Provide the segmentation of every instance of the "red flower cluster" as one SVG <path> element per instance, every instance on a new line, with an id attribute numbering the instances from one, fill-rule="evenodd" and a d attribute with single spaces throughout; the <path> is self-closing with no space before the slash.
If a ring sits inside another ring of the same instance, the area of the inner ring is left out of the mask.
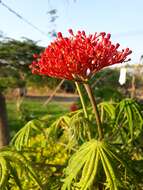
<path id="1" fill-rule="evenodd" d="M 31 67 L 33 73 L 38 74 L 50 76 L 52 77 L 63 78 L 70 80 L 87 80 L 88 78 L 99 70 L 103 68 L 117 63 L 121 63 L 126 61 L 128 55 L 131 54 L 131 50 L 127 49 L 120 51 L 118 49 L 120 45 L 118 43 L 113 45 L 110 40 L 110 34 L 106 34 L 105 32 L 101 32 L 101 33 L 87 36 L 84 31 L 78 31 L 75 36 L 70 28 L 69 33 L 72 35 L 69 37 L 63 37 L 61 32 L 59 32 L 57 37 L 55 41 L 50 44 L 40 56 L 41 57 L 34 56 L 37 60 L 32 63 Z"/>

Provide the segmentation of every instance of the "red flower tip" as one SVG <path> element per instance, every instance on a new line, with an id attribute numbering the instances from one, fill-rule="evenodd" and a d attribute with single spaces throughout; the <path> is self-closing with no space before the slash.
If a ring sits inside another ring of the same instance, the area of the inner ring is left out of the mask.
<path id="1" fill-rule="evenodd" d="M 57 34 L 58 38 L 62 38 L 63 37 L 61 32 L 58 32 Z"/>
<path id="2" fill-rule="evenodd" d="M 116 45 L 116 48 L 117 50 L 120 45 L 118 42 Z"/>
<path id="3" fill-rule="evenodd" d="M 110 39 L 111 35 L 112 34 L 107 34 L 107 39 Z"/>
<path id="4" fill-rule="evenodd" d="M 105 32 L 100 32 L 100 35 L 104 37 L 106 34 Z"/>
<path id="5" fill-rule="evenodd" d="M 85 33 L 85 31 L 82 31 L 82 35 L 85 36 L 86 36 Z"/>
<path id="6" fill-rule="evenodd" d="M 68 30 L 71 35 L 75 35 L 73 33 L 73 31 L 74 30 L 70 29 Z"/>
<path id="7" fill-rule="evenodd" d="M 33 58 L 38 58 L 38 54 L 33 54 Z"/>
<path id="8" fill-rule="evenodd" d="M 77 32 L 79 36 L 80 35 L 83 33 L 80 31 Z"/>
<path id="9" fill-rule="evenodd" d="M 130 58 L 125 61 L 123 62 L 128 62 L 132 60 Z"/>
<path id="10" fill-rule="evenodd" d="M 38 62 L 34 61 L 33 60 L 32 65 L 30 65 L 31 69 L 33 64 L 34 65 Z"/>
<path id="11" fill-rule="evenodd" d="M 111 45 L 111 49 L 114 50 L 115 48 L 115 46 L 113 45 Z"/>
<path id="12" fill-rule="evenodd" d="M 129 55 L 130 54 L 133 52 L 128 48 L 126 48 L 125 53 Z"/>

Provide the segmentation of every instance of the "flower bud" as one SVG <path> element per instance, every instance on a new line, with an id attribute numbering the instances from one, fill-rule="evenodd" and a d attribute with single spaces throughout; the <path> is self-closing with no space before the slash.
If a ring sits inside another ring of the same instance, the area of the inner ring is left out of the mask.
<path id="1" fill-rule="evenodd" d="M 107 34 L 107 39 L 110 39 L 111 35 L 112 34 Z"/>
<path id="2" fill-rule="evenodd" d="M 58 38 L 62 38 L 63 37 L 61 32 L 58 32 L 57 34 Z"/>
<path id="3" fill-rule="evenodd" d="M 75 35 L 73 33 L 73 31 L 74 30 L 70 29 L 68 31 L 71 35 Z"/>

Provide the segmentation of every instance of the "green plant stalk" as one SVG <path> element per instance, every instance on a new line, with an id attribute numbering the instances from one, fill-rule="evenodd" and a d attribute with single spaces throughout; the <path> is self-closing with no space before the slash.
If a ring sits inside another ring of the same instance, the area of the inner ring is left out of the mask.
<path id="1" fill-rule="evenodd" d="M 84 99 L 81 91 L 79 83 L 75 81 L 75 84 L 79 95 L 82 106 L 85 117 L 86 118 L 88 118 L 88 116 L 86 108 Z"/>
<path id="2" fill-rule="evenodd" d="M 98 110 L 97 105 L 95 98 L 93 94 L 93 92 L 89 84 L 87 83 L 83 83 L 89 97 L 91 104 L 92 105 L 95 116 L 96 121 L 98 128 L 99 140 L 102 140 L 104 136 L 103 135 L 103 130 L 101 126 L 101 122 L 100 117 Z"/>

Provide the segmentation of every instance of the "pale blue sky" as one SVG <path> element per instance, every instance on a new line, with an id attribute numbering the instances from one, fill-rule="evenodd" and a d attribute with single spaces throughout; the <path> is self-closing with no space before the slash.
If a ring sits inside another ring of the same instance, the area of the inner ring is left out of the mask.
<path id="1" fill-rule="evenodd" d="M 46 33 L 51 30 L 53 26 L 49 22 L 50 18 L 47 13 L 50 9 L 55 8 L 58 10 L 57 14 L 59 17 L 56 21 L 55 26 L 57 31 L 62 31 L 66 36 L 68 28 L 71 28 L 75 31 L 80 30 L 84 30 L 88 33 L 100 32 L 101 31 L 109 32 L 112 34 L 112 38 L 114 42 L 119 42 L 122 48 L 128 47 L 133 50 L 132 59 L 133 62 L 139 62 L 140 57 L 143 53 L 143 0 L 80 0 L 76 0 L 76 2 L 73 0 L 3 0 L 3 2 L 9 6 L 31 22 L 39 28 Z M 40 44 L 46 46 L 51 40 L 50 36 L 45 36 L 35 30 L 18 18 L 4 7 L 0 3 L 0 31 L 2 31 L 8 36 L 14 38 L 19 39 L 24 36 L 37 41 L 40 41 Z"/>

